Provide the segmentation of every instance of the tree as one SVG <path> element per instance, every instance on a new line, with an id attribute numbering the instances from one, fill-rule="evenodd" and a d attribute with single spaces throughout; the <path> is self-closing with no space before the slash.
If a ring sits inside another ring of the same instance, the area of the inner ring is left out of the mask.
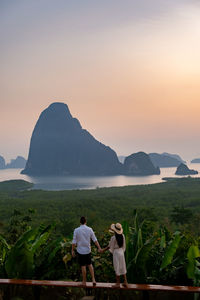
<path id="1" fill-rule="evenodd" d="M 30 224 L 32 220 L 32 216 L 35 212 L 35 210 L 30 208 L 26 213 L 23 212 L 19 210 L 15 209 L 14 210 L 9 221 L 9 223 L 6 231 L 5 234 L 7 237 L 8 243 L 13 244 L 14 244 L 21 235 L 26 231 L 31 228 L 30 225 Z"/>
<path id="2" fill-rule="evenodd" d="M 170 217 L 172 222 L 176 223 L 174 224 L 178 224 L 182 225 L 187 224 L 191 222 L 193 217 L 193 214 L 191 210 L 183 207 L 179 207 L 177 206 L 175 207 L 174 207 Z"/>

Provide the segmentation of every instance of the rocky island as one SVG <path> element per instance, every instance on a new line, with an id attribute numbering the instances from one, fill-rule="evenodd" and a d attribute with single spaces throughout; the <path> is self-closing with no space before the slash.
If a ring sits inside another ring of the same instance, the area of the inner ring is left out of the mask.
<path id="1" fill-rule="evenodd" d="M 17 158 L 15 159 L 11 159 L 10 163 L 6 164 L 6 168 L 20 168 L 20 169 L 24 168 L 26 164 L 26 160 L 25 158 L 21 156 L 17 156 Z"/>
<path id="2" fill-rule="evenodd" d="M 122 174 L 122 164 L 120 163 L 114 150 L 98 141 L 86 130 L 82 128 L 78 119 L 72 117 L 72 116 L 67 105 L 63 103 L 57 102 L 52 104 L 42 112 L 36 124 L 32 134 L 28 158 L 25 168 L 22 172 L 23 174 L 38 175 L 107 175 Z"/>
<path id="3" fill-rule="evenodd" d="M 11 159 L 10 163 L 7 163 L 6 165 L 4 157 L 0 156 L 0 169 L 4 169 L 17 168 L 21 169 L 25 167 L 26 163 L 26 162 L 25 158 L 21 156 L 17 156 L 17 158 L 15 159 Z"/>
<path id="4" fill-rule="evenodd" d="M 200 158 L 196 158 L 192 160 L 191 159 L 191 163 L 200 163 Z"/>
<path id="5" fill-rule="evenodd" d="M 160 170 L 159 167 L 155 167 L 152 162 L 148 154 L 147 154 L 143 152 L 137 152 L 139 153 L 135 153 L 125 158 L 124 165 L 124 174 L 127 175 L 142 176 L 149 175 L 160 174 Z"/>
<path id="6" fill-rule="evenodd" d="M 159 154 L 157 153 L 149 153 L 150 158 L 153 163 L 155 167 L 164 167 L 162 168 L 169 167 L 176 167 L 180 165 L 180 163 L 183 163 L 182 159 L 177 155 L 172 155 L 168 153 Z"/>
<path id="7" fill-rule="evenodd" d="M 181 163 L 177 168 L 176 173 L 175 171 L 175 175 L 193 175 L 198 174 L 198 171 L 191 169 L 188 168 L 186 164 Z"/>
<path id="8" fill-rule="evenodd" d="M 5 161 L 4 157 L 0 156 L 0 169 L 5 169 Z"/>

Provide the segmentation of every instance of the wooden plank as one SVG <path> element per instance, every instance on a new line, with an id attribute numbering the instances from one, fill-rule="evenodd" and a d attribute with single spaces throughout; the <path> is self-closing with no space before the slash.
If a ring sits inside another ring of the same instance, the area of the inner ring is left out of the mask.
<path id="1" fill-rule="evenodd" d="M 112 286 L 116 283 L 109 283 L 97 282 L 96 286 L 93 286 L 92 282 L 88 282 L 87 281 L 86 286 L 82 287 L 81 282 L 67 281 L 59 281 L 37 280 L 32 280 L 12 279 L 0 279 L 0 285 L 28 285 L 41 286 L 70 287 L 91 288 L 96 288 L 113 289 L 113 287 Z M 123 287 L 121 283 L 120 288 L 121 289 L 133 290 L 154 291 L 164 291 L 181 292 L 185 292 L 200 293 L 200 287 L 186 286 L 177 286 L 159 285 L 137 284 L 130 284 L 129 283 L 128 288 Z"/>
<path id="2" fill-rule="evenodd" d="M 94 300 L 95 298 L 95 296 L 85 296 L 80 299 L 81 300 Z"/>

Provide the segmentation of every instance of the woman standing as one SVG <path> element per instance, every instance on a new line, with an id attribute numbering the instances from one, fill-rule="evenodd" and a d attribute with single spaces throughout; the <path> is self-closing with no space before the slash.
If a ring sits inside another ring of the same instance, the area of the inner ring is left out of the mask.
<path id="1" fill-rule="evenodd" d="M 123 275 L 124 279 L 123 287 L 128 287 L 128 284 L 126 274 L 127 273 L 125 260 L 124 253 L 126 249 L 126 245 L 125 238 L 123 234 L 123 229 L 121 224 L 119 223 L 115 223 L 117 224 L 112 224 L 109 231 L 115 234 L 112 236 L 108 246 L 100 251 L 104 252 L 109 249 L 109 250 L 113 255 L 113 264 L 116 275 L 116 284 L 112 287 L 120 287 L 120 275 Z"/>

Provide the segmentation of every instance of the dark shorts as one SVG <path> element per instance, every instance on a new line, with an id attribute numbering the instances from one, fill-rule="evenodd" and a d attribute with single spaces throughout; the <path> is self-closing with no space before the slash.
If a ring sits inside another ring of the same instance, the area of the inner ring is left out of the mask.
<path id="1" fill-rule="evenodd" d="M 80 266 L 84 266 L 89 265 L 92 263 L 91 260 L 91 253 L 87 254 L 79 254 L 78 252 L 78 261 L 80 265 Z"/>

